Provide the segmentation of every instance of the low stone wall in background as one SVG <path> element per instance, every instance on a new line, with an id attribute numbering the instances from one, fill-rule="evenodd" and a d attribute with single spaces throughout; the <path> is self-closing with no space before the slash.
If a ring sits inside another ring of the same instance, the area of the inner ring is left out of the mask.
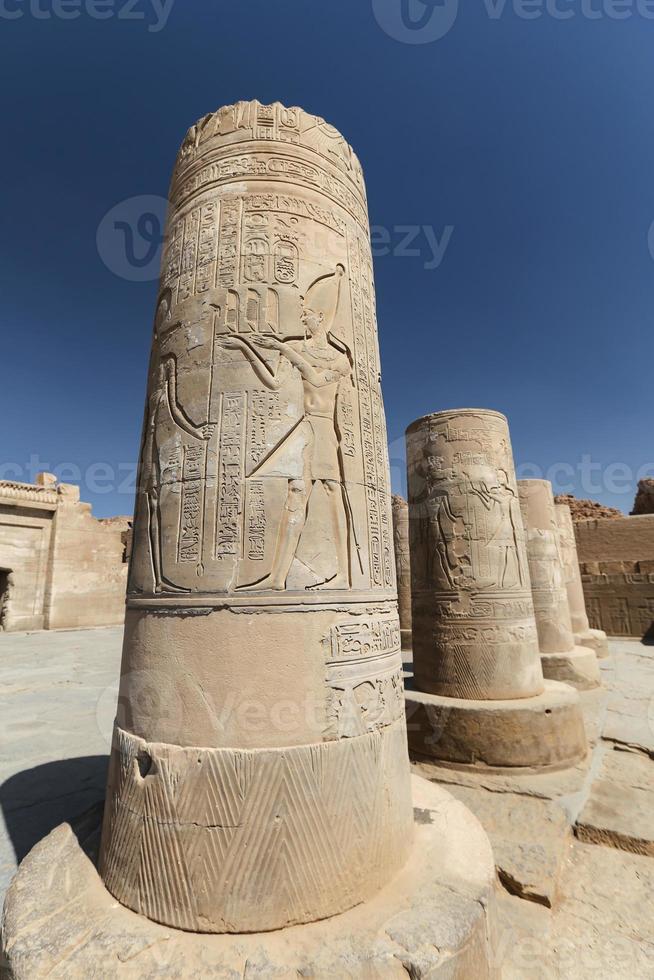
<path id="1" fill-rule="evenodd" d="M 591 627 L 604 630 L 609 635 L 654 638 L 654 515 L 577 521 L 575 530 L 587 612 Z"/>

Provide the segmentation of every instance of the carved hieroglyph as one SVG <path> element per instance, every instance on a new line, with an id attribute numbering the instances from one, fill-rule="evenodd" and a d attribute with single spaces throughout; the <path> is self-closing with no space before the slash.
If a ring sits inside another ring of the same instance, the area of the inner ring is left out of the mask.
<path id="1" fill-rule="evenodd" d="M 559 534 L 559 543 L 565 583 L 575 643 L 595 650 L 598 656 L 608 656 L 608 646 L 606 636 L 601 630 L 591 630 L 587 613 L 572 516 L 570 507 L 564 504 L 555 503 L 555 512 Z"/>
<path id="2" fill-rule="evenodd" d="M 324 121 L 299 109 L 243 101 L 206 116 L 188 131 L 174 171 L 150 366 L 129 586 L 122 680 L 100 862 L 104 881 L 119 901 L 166 924 L 203 931 L 259 931 L 317 919 L 349 908 L 381 886 L 402 864 L 411 846 L 412 815 L 409 793 L 385 420 L 382 406 L 373 278 L 365 193 L 360 163 L 341 135 Z"/>
<path id="3" fill-rule="evenodd" d="M 399 495 L 392 495 L 392 509 L 396 571 L 398 594 L 398 603 L 402 645 L 402 649 L 411 649 L 412 638 L 411 613 L 411 581 L 409 531 L 409 511 L 407 502 Z"/>
<path id="4" fill-rule="evenodd" d="M 548 481 L 535 479 L 518 481 L 520 503 L 527 539 L 527 550 L 539 643 L 542 659 L 544 675 L 552 679 L 568 682 L 584 689 L 598 686 L 601 682 L 595 651 L 575 645 L 565 578 L 564 566 L 552 487 Z"/>
<path id="5" fill-rule="evenodd" d="M 410 518 L 414 664 L 416 685 L 421 691 L 457 698 L 488 699 L 511 699 L 535 696 L 544 690 L 540 663 L 523 527 L 520 512 L 507 420 L 499 412 L 464 409 L 433 414 L 414 422 L 407 431 L 407 451 Z"/>

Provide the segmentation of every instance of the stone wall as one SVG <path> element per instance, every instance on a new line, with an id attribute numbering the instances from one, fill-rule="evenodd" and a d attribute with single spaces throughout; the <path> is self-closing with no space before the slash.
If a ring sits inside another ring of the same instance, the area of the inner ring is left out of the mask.
<path id="1" fill-rule="evenodd" d="M 621 518 L 579 521 L 575 525 L 575 530 L 587 611 L 591 627 L 604 630 L 609 635 L 642 637 L 654 631 L 654 514 Z"/>
<path id="2" fill-rule="evenodd" d="M 79 500 L 79 487 L 57 483 L 54 477 L 41 473 L 35 485 L 0 480 L 0 629 L 8 631 L 47 629 L 119 624 L 123 621 L 127 570 L 126 555 L 126 539 L 129 526 L 129 518 L 113 519 L 109 522 L 98 521 L 92 515 L 90 505 Z"/>

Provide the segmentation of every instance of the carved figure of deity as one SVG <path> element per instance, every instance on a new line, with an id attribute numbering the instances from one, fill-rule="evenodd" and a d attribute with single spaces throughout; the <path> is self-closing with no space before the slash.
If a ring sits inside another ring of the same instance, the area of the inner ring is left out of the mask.
<path id="1" fill-rule="evenodd" d="M 284 340 L 265 334 L 250 337 L 222 336 L 219 341 L 222 347 L 240 350 L 248 360 L 260 381 L 270 389 L 278 389 L 281 384 L 279 376 L 257 349 L 277 351 L 300 375 L 303 389 L 303 415 L 295 426 L 253 471 L 251 476 L 287 476 L 288 490 L 277 538 L 272 568 L 268 575 L 248 587 L 281 591 L 286 588 L 286 582 L 306 521 L 308 508 L 315 486 L 319 483 L 324 487 L 329 507 L 331 537 L 336 549 L 337 567 L 336 573 L 312 588 L 348 589 L 351 583 L 348 532 L 356 536 L 344 479 L 338 424 L 338 401 L 342 383 L 346 380 L 353 386 L 351 355 L 348 348 L 329 334 L 336 311 L 344 268 L 340 264 L 334 274 L 322 277 L 312 284 L 305 297 L 301 317 L 305 332 L 304 338 Z"/>

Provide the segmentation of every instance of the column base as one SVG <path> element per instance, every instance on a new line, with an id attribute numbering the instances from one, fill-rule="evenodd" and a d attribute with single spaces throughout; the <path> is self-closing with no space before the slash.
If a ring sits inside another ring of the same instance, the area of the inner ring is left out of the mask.
<path id="1" fill-rule="evenodd" d="M 571 650 L 566 652 L 541 654 L 541 662 L 543 670 L 543 674 L 546 679 L 558 681 L 568 684 L 579 690 L 588 690 L 597 688 L 601 686 L 601 675 L 595 651 L 583 646 L 576 646 Z"/>
<path id="2" fill-rule="evenodd" d="M 609 650 L 607 637 L 605 632 L 601 630 L 590 629 L 582 633 L 574 635 L 576 645 L 588 648 L 594 650 L 598 659 L 603 659 L 609 656 Z"/>
<path id="3" fill-rule="evenodd" d="M 407 689 L 405 697 L 409 746 L 411 752 L 436 759 L 440 762 L 459 768 L 501 772 L 556 770 L 571 767 L 587 754 L 587 743 L 579 695 L 571 686 L 553 681 L 546 681 L 544 694 L 519 700 L 481 701 L 448 698 Z"/>
<path id="4" fill-rule="evenodd" d="M 188 933 L 158 924 L 120 905 L 105 888 L 92 861 L 69 824 L 61 824 L 33 849 L 21 865 L 6 897 L 3 930 L 4 963 L 8 980 L 28 980 L 49 975 L 81 980 L 98 975 L 107 980 L 140 980 L 145 977 L 163 976 L 186 980 L 207 976 L 218 978 L 310 976 L 316 978 L 339 977 L 392 980 L 409 975 L 436 978 L 471 977 L 495 980 L 501 976 L 495 951 L 495 868 L 489 840 L 475 816 L 443 789 L 413 776 L 414 842 L 407 864 L 375 897 L 349 911 L 326 920 L 266 933 L 207 935 Z"/>

